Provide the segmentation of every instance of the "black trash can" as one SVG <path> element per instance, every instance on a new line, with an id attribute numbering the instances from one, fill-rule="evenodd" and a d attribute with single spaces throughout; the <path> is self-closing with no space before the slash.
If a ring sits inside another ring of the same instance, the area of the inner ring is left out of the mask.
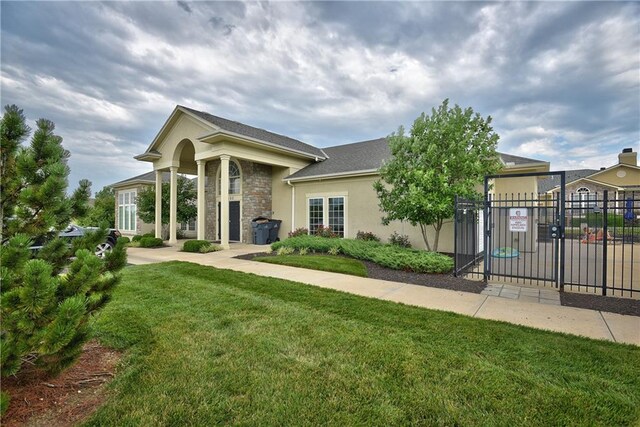
<path id="1" fill-rule="evenodd" d="M 279 220 L 271 219 L 268 224 L 269 224 L 269 235 L 267 243 L 271 243 L 279 241 L 278 235 L 280 227 L 282 220 Z"/>
<path id="2" fill-rule="evenodd" d="M 270 231 L 269 218 L 259 217 L 253 219 L 251 223 L 253 231 L 253 243 L 259 245 L 264 245 L 269 243 Z"/>

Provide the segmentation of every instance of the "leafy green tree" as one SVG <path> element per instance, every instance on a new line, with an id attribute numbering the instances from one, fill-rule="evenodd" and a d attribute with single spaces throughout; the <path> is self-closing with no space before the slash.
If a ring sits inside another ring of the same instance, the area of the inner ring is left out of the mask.
<path id="1" fill-rule="evenodd" d="M 108 228 L 115 228 L 115 193 L 114 189 L 106 185 L 103 189 L 96 193 L 93 206 L 89 208 L 87 214 L 78 219 L 78 224 L 86 226 L 96 226 Z"/>
<path id="2" fill-rule="evenodd" d="M 23 144 L 30 132 L 21 109 L 13 105 L 6 107 L 0 123 L 0 133 L 2 137 L 2 221 L 3 243 L 0 247 L 0 338 L 1 376 L 16 374 L 25 363 L 34 364 L 52 372 L 58 372 L 73 361 L 79 355 L 88 335 L 90 317 L 109 300 L 110 292 L 119 280 L 118 271 L 127 263 L 124 242 L 118 242 L 115 249 L 103 258 L 98 258 L 93 251 L 97 242 L 105 238 L 105 230 L 99 230 L 75 241 L 73 247 L 57 238 L 50 240 L 36 255 L 29 249 L 36 239 L 50 238 L 67 225 L 70 218 L 81 213 L 86 206 L 91 184 L 85 179 L 71 197 L 66 196 L 68 172 L 67 161 L 69 154 L 62 146 L 62 138 L 54 134 L 54 124 L 41 118 L 28 146 Z M 68 261 L 73 252 L 75 259 Z"/>
<path id="3" fill-rule="evenodd" d="M 193 181 L 183 176 L 178 176 L 177 183 L 177 223 L 187 223 L 197 217 L 197 191 Z M 137 202 L 138 215 L 144 222 L 151 223 L 155 223 L 155 186 L 148 186 L 138 193 Z M 170 210 L 170 183 L 163 183 L 162 188 L 162 225 L 169 224 Z"/>
<path id="4" fill-rule="evenodd" d="M 393 158 L 380 168 L 381 179 L 374 183 L 380 206 L 385 215 L 382 220 L 385 225 L 394 220 L 408 221 L 414 226 L 419 225 L 427 249 L 437 251 L 440 232 L 444 223 L 453 217 L 455 196 L 468 197 L 479 197 L 478 188 L 486 175 L 496 173 L 500 168 L 499 156 L 496 150 L 499 137 L 492 129 L 490 116 L 485 119 L 470 108 L 463 109 L 456 105 L 451 109 L 447 98 L 440 107 L 432 109 L 431 115 L 421 114 L 414 122 L 409 135 L 405 135 L 403 127 L 388 137 L 389 145 Z M 435 231 L 433 245 L 429 243 L 428 232 L 431 226 Z"/>

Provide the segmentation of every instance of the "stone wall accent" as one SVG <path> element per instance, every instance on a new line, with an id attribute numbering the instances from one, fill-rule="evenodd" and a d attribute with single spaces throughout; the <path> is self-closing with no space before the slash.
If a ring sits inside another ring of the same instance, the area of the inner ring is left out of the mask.
<path id="1" fill-rule="evenodd" d="M 272 166 L 240 160 L 239 162 L 242 174 L 242 199 L 241 218 L 242 238 L 244 243 L 253 243 L 253 233 L 251 225 L 251 220 L 259 216 L 262 216 L 270 218 L 272 214 Z"/>
<path id="2" fill-rule="evenodd" d="M 234 159 L 233 160 L 239 163 L 242 175 L 241 192 L 241 235 L 244 243 L 253 243 L 253 233 L 250 220 L 259 216 L 271 217 L 272 211 L 272 166 Z M 218 158 L 207 162 L 205 168 L 206 228 L 204 237 L 208 240 L 219 240 L 216 233 L 217 223 L 217 196 L 218 174 L 221 162 Z"/>
<path id="3" fill-rule="evenodd" d="M 205 197 L 206 203 L 205 226 L 205 240 L 217 240 L 218 237 L 216 233 L 217 221 L 217 207 L 216 198 L 217 174 L 221 161 L 218 159 L 207 161 L 205 168 Z"/>

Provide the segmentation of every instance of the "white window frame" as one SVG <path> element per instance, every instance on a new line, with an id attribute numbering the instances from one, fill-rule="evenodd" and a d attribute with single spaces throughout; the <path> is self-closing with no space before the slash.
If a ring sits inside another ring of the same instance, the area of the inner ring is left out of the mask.
<path id="1" fill-rule="evenodd" d="M 596 194 L 591 192 L 588 187 L 580 187 L 575 191 L 578 197 L 579 205 L 581 209 L 585 209 L 592 208 L 596 206 Z"/>
<path id="2" fill-rule="evenodd" d="M 137 190 L 118 191 L 118 230 L 126 232 L 137 232 Z"/>
<path id="3" fill-rule="evenodd" d="M 180 225 L 180 229 L 183 231 L 196 231 L 196 219 L 193 219 L 185 223 L 181 223 Z"/>
<path id="4" fill-rule="evenodd" d="M 321 199 L 322 201 L 322 225 L 326 227 L 331 227 L 332 231 L 336 232 L 330 223 L 330 217 L 329 200 L 332 199 L 339 198 L 343 199 L 343 232 L 340 237 L 344 238 L 348 236 L 348 230 L 347 226 L 348 222 L 348 198 L 347 194 L 335 193 L 337 194 L 329 193 L 327 194 L 318 195 L 312 194 L 306 196 L 306 225 L 310 234 L 314 234 L 311 222 L 310 201 Z"/>
<path id="5" fill-rule="evenodd" d="M 242 170 L 239 163 L 232 159 L 229 162 L 229 196 L 240 196 L 242 193 Z M 217 188 L 216 190 L 218 198 L 221 192 L 221 166 L 219 166 L 217 173 Z M 232 170 L 232 163 L 237 168 L 238 174 L 234 175 L 231 174 Z M 236 185 L 233 185 L 235 181 Z"/>

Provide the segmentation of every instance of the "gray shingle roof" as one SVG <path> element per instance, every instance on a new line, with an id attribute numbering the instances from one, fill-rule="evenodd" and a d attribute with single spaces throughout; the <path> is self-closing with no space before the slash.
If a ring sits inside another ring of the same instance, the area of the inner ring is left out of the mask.
<path id="1" fill-rule="evenodd" d="M 110 185 L 116 187 L 124 186 L 129 183 L 140 182 L 144 182 L 155 183 L 155 173 L 156 172 L 152 171 L 120 181 Z M 163 182 L 169 182 L 169 172 L 163 172 Z"/>
<path id="2" fill-rule="evenodd" d="M 282 135 L 234 121 L 182 106 L 178 106 L 210 123 L 226 131 L 267 142 L 283 148 L 298 151 L 313 156 L 321 158 L 326 158 L 322 150 L 298 140 Z"/>
<path id="3" fill-rule="evenodd" d="M 323 161 L 312 164 L 296 172 L 287 178 L 293 179 L 298 178 L 354 172 L 368 170 L 377 169 L 381 166 L 383 161 L 387 159 L 391 156 L 386 138 L 380 138 L 378 139 L 324 148 L 324 151 L 329 158 Z"/>
<path id="4" fill-rule="evenodd" d="M 565 171 L 565 183 L 568 184 L 579 179 L 587 177 L 599 171 L 594 169 L 579 169 L 577 170 L 571 170 Z M 556 175 L 539 180 L 538 185 L 538 192 L 546 192 L 560 185 L 560 176 L 554 176 Z"/>
<path id="5" fill-rule="evenodd" d="M 381 166 L 383 162 L 391 157 L 391 155 L 386 138 L 377 139 L 342 145 L 324 148 L 324 151 L 329 158 L 323 161 L 312 164 L 290 175 L 287 179 L 296 179 L 320 176 L 345 174 L 377 169 Z M 498 153 L 503 161 L 507 163 L 521 164 L 541 162 L 541 160 L 526 158 L 502 153 Z"/>

